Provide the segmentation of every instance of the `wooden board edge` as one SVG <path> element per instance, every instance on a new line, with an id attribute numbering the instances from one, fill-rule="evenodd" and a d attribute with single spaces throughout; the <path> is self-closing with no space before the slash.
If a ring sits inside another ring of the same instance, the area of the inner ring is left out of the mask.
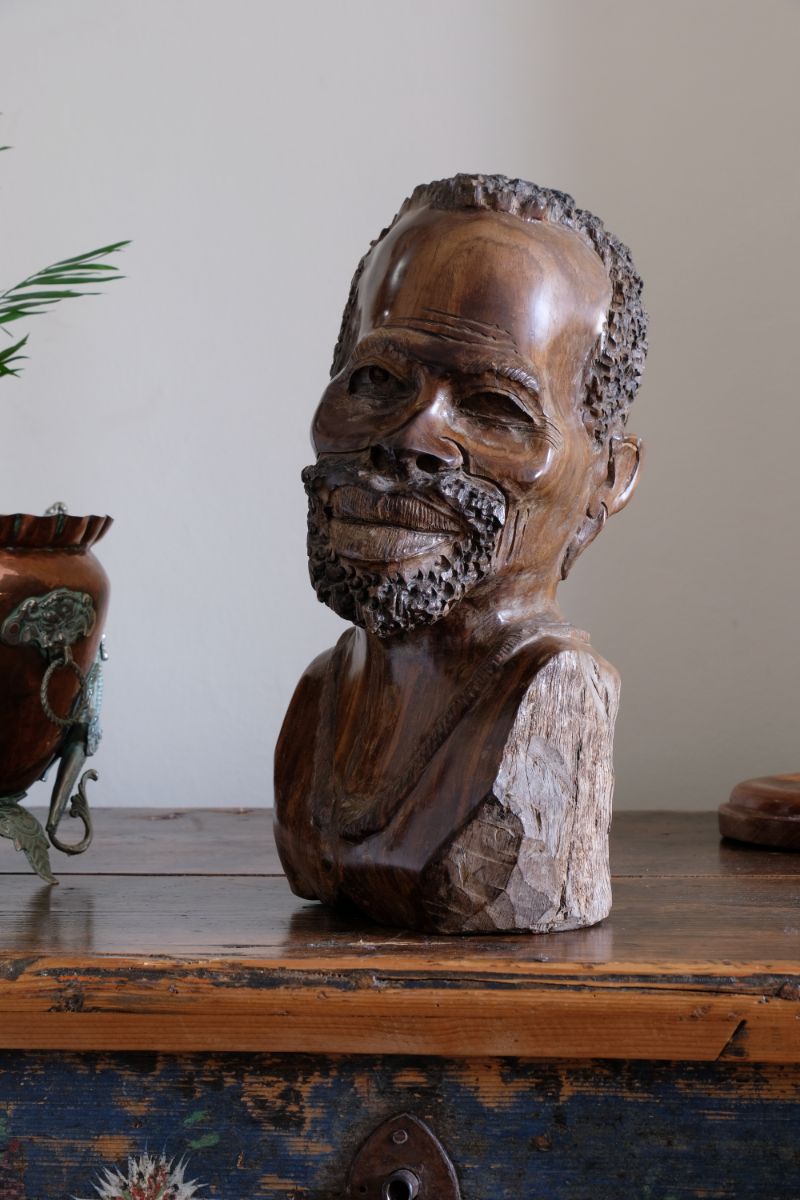
<path id="1" fill-rule="evenodd" d="M 88 991 L 64 992 L 60 1004 L 46 1009 L 30 1003 L 17 1011 L 0 1005 L 0 1048 L 86 1051 L 135 1050 L 341 1054 L 397 1054 L 459 1058 L 480 1056 L 564 1059 L 617 1059 L 706 1061 L 727 1060 L 800 1063 L 800 1002 L 751 996 L 577 990 L 571 994 L 558 990 L 496 992 L 420 988 L 345 991 L 303 988 L 220 994 L 119 995 Z"/>
<path id="2" fill-rule="evenodd" d="M 600 987 L 606 980 L 609 986 L 728 987 L 732 990 L 769 987 L 775 982 L 800 989 L 800 959 L 739 961 L 707 959 L 663 962 L 659 960 L 579 961 L 548 958 L 520 960 L 486 955 L 442 958 L 436 947 L 421 943 L 417 951 L 405 948 L 400 952 L 382 952 L 377 944 L 361 943 L 357 951 L 344 948 L 329 952 L 231 956 L 209 954 L 200 957 L 187 951 L 186 955 L 52 954 L 0 952 L 0 996 L 26 978 L 48 978 L 71 973 L 109 975 L 115 972 L 128 975 L 138 973 L 152 978 L 197 974 L 229 980 L 234 987 L 250 973 L 307 978 L 313 987 L 320 975 L 338 976 L 386 974 L 401 980 L 446 979 L 489 982 L 504 979 L 517 982 L 558 979 L 577 985 L 584 981 Z"/>

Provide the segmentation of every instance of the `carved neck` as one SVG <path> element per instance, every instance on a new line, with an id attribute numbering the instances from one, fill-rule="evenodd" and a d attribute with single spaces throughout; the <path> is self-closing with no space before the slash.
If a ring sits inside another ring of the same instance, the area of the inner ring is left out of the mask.
<path id="1" fill-rule="evenodd" d="M 555 584 L 550 591 L 543 591 L 539 580 L 526 581 L 518 574 L 512 579 L 497 578 L 481 587 L 478 595 L 465 598 L 445 617 L 434 624 L 382 639 L 361 630 L 357 631 L 358 650 L 355 657 L 362 668 L 368 664 L 379 670 L 402 668 L 403 663 L 426 661 L 432 671 L 448 676 L 457 677 L 496 650 L 499 644 L 518 632 L 526 636 L 534 635 L 538 626 L 563 625 L 565 620 L 555 600 Z"/>

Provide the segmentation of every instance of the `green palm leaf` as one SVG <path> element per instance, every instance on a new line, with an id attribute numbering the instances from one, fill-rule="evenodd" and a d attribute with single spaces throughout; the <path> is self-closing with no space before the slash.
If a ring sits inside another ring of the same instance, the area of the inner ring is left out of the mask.
<path id="1" fill-rule="evenodd" d="M 118 242 L 51 264 L 0 294 L 0 326 L 41 314 L 62 300 L 96 294 L 91 288 L 123 278 L 116 266 L 100 261 L 130 244 L 126 240 Z M 17 375 L 20 368 L 9 364 L 18 363 L 23 356 L 17 353 L 27 342 L 27 337 L 0 352 L 0 375 Z"/>
<path id="2" fill-rule="evenodd" d="M 12 365 L 26 358 L 26 355 L 21 355 L 17 352 L 27 343 L 27 335 L 11 346 L 0 351 L 0 378 L 4 375 L 12 375 L 16 376 L 21 368 L 17 366 Z"/>

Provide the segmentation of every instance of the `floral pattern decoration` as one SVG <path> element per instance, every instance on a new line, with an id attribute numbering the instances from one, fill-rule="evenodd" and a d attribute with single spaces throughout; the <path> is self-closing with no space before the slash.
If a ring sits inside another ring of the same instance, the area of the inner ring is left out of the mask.
<path id="1" fill-rule="evenodd" d="M 163 1155 L 153 1156 L 145 1153 L 137 1157 L 129 1157 L 126 1174 L 116 1168 L 106 1168 L 98 1183 L 93 1186 L 100 1200 L 192 1200 L 203 1185 L 195 1181 L 185 1180 L 186 1160 L 182 1159 L 176 1163 Z"/>

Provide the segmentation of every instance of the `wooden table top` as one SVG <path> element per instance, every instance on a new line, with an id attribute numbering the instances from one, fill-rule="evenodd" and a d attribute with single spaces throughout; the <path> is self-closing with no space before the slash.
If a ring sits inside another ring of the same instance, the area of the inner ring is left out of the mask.
<path id="1" fill-rule="evenodd" d="M 589 930 L 547 935 L 436 937 L 383 928 L 292 897 L 276 858 L 268 810 L 99 810 L 95 844 L 82 859 L 57 859 L 58 888 L 42 886 L 7 842 L 0 843 L 3 935 L 0 956 L 0 1046 L 6 1048 L 303 1051 L 317 1053 L 417 1053 L 461 1057 L 506 1055 L 557 1058 L 746 1059 L 769 1062 L 800 1062 L 800 855 L 720 843 L 714 814 L 619 813 L 612 834 L 614 905 L 610 919 Z"/>

